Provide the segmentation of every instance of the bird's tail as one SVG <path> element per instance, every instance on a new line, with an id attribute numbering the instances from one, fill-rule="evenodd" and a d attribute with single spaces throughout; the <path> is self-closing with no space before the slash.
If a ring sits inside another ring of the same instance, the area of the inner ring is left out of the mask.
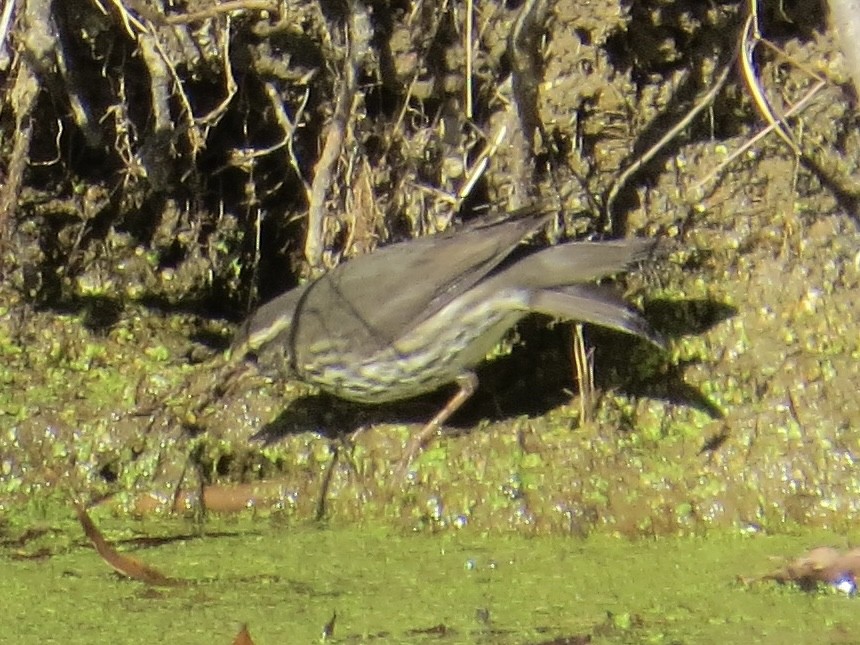
<path id="1" fill-rule="evenodd" d="M 665 341 L 638 312 L 631 308 L 617 295 L 593 285 L 571 285 L 563 287 L 532 290 L 529 309 L 536 312 L 559 318 L 596 324 L 640 337 L 661 348 L 665 348 Z"/>
<path id="2" fill-rule="evenodd" d="M 635 264 L 649 258 L 657 244 L 655 240 L 633 239 L 592 242 L 570 242 L 539 250 L 502 267 L 492 279 L 498 278 L 501 283 L 515 284 L 535 288 L 545 288 L 592 282 L 603 277 L 623 272 Z"/>

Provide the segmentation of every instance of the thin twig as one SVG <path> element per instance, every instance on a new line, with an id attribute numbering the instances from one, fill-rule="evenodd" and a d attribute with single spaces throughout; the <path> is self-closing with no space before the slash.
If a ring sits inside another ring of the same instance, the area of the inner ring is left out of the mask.
<path id="1" fill-rule="evenodd" d="M 727 80 L 732 68 L 732 60 L 725 66 L 713 85 L 695 104 L 691 110 L 674 126 L 650 148 L 624 170 L 616 179 L 608 191 L 604 208 L 607 225 L 610 229 L 613 218 L 612 208 L 617 197 L 630 178 L 657 155 L 665 146 L 693 121 L 695 117 L 710 105 L 716 95 L 723 87 Z"/>
<path id="2" fill-rule="evenodd" d="M 224 13 L 231 13 L 235 11 L 248 10 L 253 10 L 268 11 L 276 13 L 278 9 L 278 4 L 269 0 L 228 0 L 213 5 L 201 10 L 185 14 L 171 15 L 166 17 L 166 23 L 171 25 L 182 24 L 200 21 L 217 16 Z"/>
<path id="3" fill-rule="evenodd" d="M 584 339 L 582 323 L 578 323 L 573 326 L 572 351 L 579 390 L 580 416 L 581 423 L 586 423 L 591 420 L 594 407 L 594 365 Z"/>
<path id="4" fill-rule="evenodd" d="M 467 119 L 472 119 L 473 115 L 473 34 L 473 0 L 467 0 L 466 4 L 465 13 L 464 45 L 465 51 L 465 115 Z"/>
<path id="5" fill-rule="evenodd" d="M 490 160 L 494 155 L 507 134 L 507 127 L 502 125 L 494 138 L 481 152 L 476 160 L 466 174 L 466 180 L 458 191 L 457 196 L 458 202 L 462 202 L 471 192 L 475 184 L 485 171 Z"/>
<path id="6" fill-rule="evenodd" d="M 354 102 L 356 98 L 358 73 L 362 58 L 369 47 L 372 32 L 369 27 L 370 21 L 367 8 L 359 1 L 350 2 L 351 12 L 348 31 L 349 45 L 340 91 L 337 98 L 334 113 L 326 129 L 323 148 L 314 170 L 308 214 L 308 226 L 304 252 L 306 260 L 312 270 L 320 270 L 322 266 L 326 197 L 332 185 L 334 170 L 341 153 L 350 115 L 354 113 Z"/>
<path id="7" fill-rule="evenodd" d="M 757 14 L 751 9 L 750 15 L 746 19 L 740 42 L 741 48 L 740 62 L 742 75 L 752 98 L 761 116 L 770 124 L 780 137 L 792 150 L 797 157 L 801 155 L 800 148 L 792 134 L 784 124 L 784 117 L 778 117 L 763 91 L 755 71 L 754 55 L 755 47 L 762 39 L 757 21 Z M 756 0 L 751 0 L 753 8 Z"/>
<path id="8" fill-rule="evenodd" d="M 694 195 L 700 195 L 702 189 L 705 184 L 715 177 L 721 174 L 726 167 L 746 151 L 773 131 L 777 127 L 777 123 L 771 123 L 755 135 L 746 141 L 740 148 L 735 151 L 715 168 L 705 177 L 693 186 Z M 804 108 L 811 99 L 825 86 L 826 82 L 822 80 L 817 83 L 803 98 L 787 110 L 782 118 L 787 118 L 792 116 Z"/>
<path id="9" fill-rule="evenodd" d="M 4 71 L 9 67 L 10 59 L 7 49 L 6 43 L 8 34 L 12 21 L 13 11 L 20 0 L 7 0 L 3 5 L 2 14 L 0 14 L 0 71 Z"/>

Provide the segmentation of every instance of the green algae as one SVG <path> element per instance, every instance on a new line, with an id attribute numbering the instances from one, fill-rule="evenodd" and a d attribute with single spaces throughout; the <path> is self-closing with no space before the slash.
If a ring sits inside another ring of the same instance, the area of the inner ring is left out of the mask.
<path id="1" fill-rule="evenodd" d="M 102 528 L 125 551 L 168 574 L 188 581 L 188 586 L 156 589 L 116 576 L 81 539 L 70 543 L 58 537 L 57 552 L 41 559 L 21 558 L 8 546 L 0 556 L 0 594 L 5 600 L 0 629 L 20 643 L 228 643 L 243 622 L 258 644 L 318 642 L 324 625 L 337 613 L 332 642 L 444 643 L 528 643 L 563 637 L 590 636 L 595 643 L 833 642 L 855 633 L 860 626 L 855 599 L 825 590 L 809 593 L 771 583 L 740 584 L 737 578 L 761 575 L 775 568 L 769 557 L 792 556 L 830 536 L 713 535 L 708 538 L 666 538 L 632 541 L 603 535 L 585 539 L 449 532 L 442 535 L 407 534 L 368 528 L 317 528 L 288 526 L 282 523 L 241 520 L 209 522 L 206 536 L 183 533 L 179 523 L 136 523 L 103 520 Z M 143 532 L 151 548 L 141 548 L 136 541 Z"/>
<path id="2" fill-rule="evenodd" d="M 655 295 L 683 301 L 685 284 L 694 303 L 675 312 L 681 318 L 694 313 L 698 300 L 738 304 L 739 316 L 702 333 L 672 340 L 665 356 L 611 343 L 596 352 L 595 371 L 615 374 L 585 421 L 575 396 L 560 402 L 556 393 L 542 391 L 540 379 L 561 349 L 526 354 L 528 368 L 507 391 L 486 378 L 471 404 L 485 410 L 459 433 L 436 438 L 414 462 L 404 486 L 392 481 L 391 472 L 412 432 L 438 409 L 439 403 L 405 402 L 392 414 L 370 406 L 351 407 L 324 397 L 307 397 L 307 388 L 270 381 L 254 374 L 199 407 L 200 395 L 217 387 L 217 360 L 190 361 L 203 322 L 186 314 L 163 315 L 131 305 L 112 327 L 94 332 L 84 324 L 85 316 L 33 310 L 0 287 L 0 299 L 8 303 L 0 324 L 0 508 L 11 514 L 25 500 L 61 489 L 87 502 L 110 494 L 132 506 L 139 494 L 170 495 L 185 472 L 194 474 L 185 485 L 250 483 L 274 479 L 286 491 L 273 508 L 293 522 L 317 517 L 322 500 L 326 518 L 339 523 L 362 522 L 413 530 L 442 531 L 466 525 L 479 531 L 539 534 L 702 535 L 755 523 L 774 533 L 804 527 L 850 530 L 855 524 L 859 483 L 854 466 L 860 443 L 852 429 L 860 415 L 855 384 L 858 376 L 855 292 L 860 283 L 855 237 L 806 239 L 797 258 L 774 260 L 767 248 L 741 254 L 714 254 L 716 280 L 686 279 L 682 265 L 666 264 L 666 284 Z M 664 383 L 673 373 L 728 415 L 719 420 L 689 401 L 678 400 Z M 276 429 L 271 446 L 248 440 L 267 427 Z M 229 325 L 209 320 L 209 337 L 228 337 Z M 649 382 L 657 388 L 639 395 L 624 386 Z M 789 273 L 795 278 L 775 293 L 774 287 Z M 759 296 L 745 300 L 746 289 L 754 289 Z"/>

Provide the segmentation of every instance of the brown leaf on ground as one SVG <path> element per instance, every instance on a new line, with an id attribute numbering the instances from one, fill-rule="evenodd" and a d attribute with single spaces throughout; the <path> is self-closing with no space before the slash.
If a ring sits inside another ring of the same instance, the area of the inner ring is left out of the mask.
<path id="1" fill-rule="evenodd" d="M 224 514 L 235 514 L 254 508 L 272 507 L 283 502 L 289 490 L 284 481 L 275 480 L 241 484 L 217 485 L 206 485 L 203 490 L 203 508 L 208 512 Z M 167 513 L 183 513 L 199 506 L 200 502 L 199 491 L 195 490 L 180 490 L 178 494 L 172 495 L 149 492 L 139 494 L 132 502 L 133 511 L 136 516 L 148 516 Z"/>
<path id="2" fill-rule="evenodd" d="M 758 578 L 740 579 L 746 583 L 771 580 L 781 584 L 794 583 L 806 590 L 815 589 L 820 583 L 834 585 L 846 580 L 854 584 L 860 572 L 860 549 L 856 548 L 846 552 L 842 552 L 832 547 L 823 546 L 814 548 L 772 572 Z"/>
<path id="3" fill-rule="evenodd" d="M 243 624 L 240 630 L 237 634 L 233 641 L 233 645 L 254 645 L 254 642 L 251 637 L 247 627 L 247 624 Z"/>
<path id="4" fill-rule="evenodd" d="M 104 561 L 116 571 L 122 575 L 152 586 L 178 586 L 187 583 L 183 580 L 169 577 L 157 570 L 131 557 L 118 552 L 104 537 L 90 517 L 86 510 L 81 504 L 75 503 L 76 514 L 85 534 Z"/>

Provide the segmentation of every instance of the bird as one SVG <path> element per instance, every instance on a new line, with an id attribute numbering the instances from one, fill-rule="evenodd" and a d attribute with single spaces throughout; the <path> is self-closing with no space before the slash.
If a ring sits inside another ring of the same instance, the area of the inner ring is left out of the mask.
<path id="1" fill-rule="evenodd" d="M 503 216 L 486 217 L 461 228 L 387 245 L 338 265 L 316 279 L 289 290 L 259 307 L 239 326 L 230 351 L 231 355 L 254 360 L 261 371 L 303 381 L 343 399 L 364 404 L 377 404 L 412 398 L 454 383 L 459 388 L 449 401 L 410 441 L 401 460 L 401 471 L 479 386 L 475 370 L 509 330 L 527 315 L 538 313 L 556 318 L 594 324 L 637 336 L 661 348 L 664 341 L 643 316 L 619 297 L 595 286 L 598 279 L 621 272 L 651 255 L 656 241 L 639 238 L 599 241 L 572 241 L 542 248 L 521 245 L 549 223 L 554 214 L 539 206 L 531 206 Z"/>

